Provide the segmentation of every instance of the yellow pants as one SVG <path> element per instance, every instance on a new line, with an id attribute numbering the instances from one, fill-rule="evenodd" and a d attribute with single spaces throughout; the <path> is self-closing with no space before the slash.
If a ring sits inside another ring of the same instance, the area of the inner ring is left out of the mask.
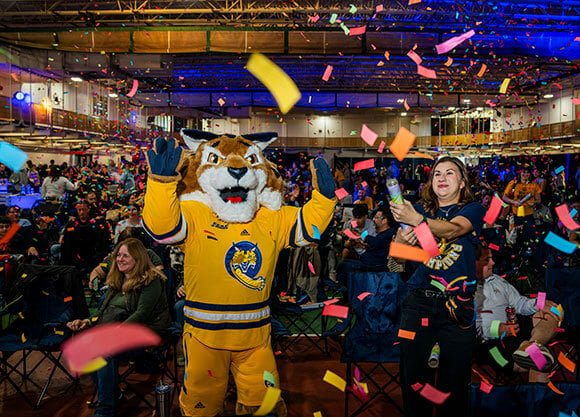
<path id="1" fill-rule="evenodd" d="M 279 385 L 279 377 L 269 337 L 264 344 L 247 350 L 239 351 L 230 351 L 211 348 L 201 343 L 191 333 L 183 332 L 184 355 L 186 360 L 184 382 L 180 397 L 180 402 L 183 413 L 187 416 L 214 416 L 222 411 L 228 383 L 230 370 L 234 378 L 237 390 L 237 402 L 245 406 L 260 406 L 267 388 L 267 383 L 264 379 L 264 371 L 267 371 L 274 376 L 277 388 Z"/>

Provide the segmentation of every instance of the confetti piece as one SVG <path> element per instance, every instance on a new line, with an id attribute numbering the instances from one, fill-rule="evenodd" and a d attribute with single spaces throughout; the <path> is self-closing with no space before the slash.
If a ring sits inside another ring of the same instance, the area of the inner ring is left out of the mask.
<path id="1" fill-rule="evenodd" d="M 539 370 L 543 369 L 547 361 L 537 345 L 535 343 L 531 343 L 525 350 L 529 355 L 532 360 L 536 365 Z"/>
<path id="2" fill-rule="evenodd" d="M 218 100 L 218 105 L 219 103 L 220 107 L 224 107 L 222 106 L 227 102 L 222 98 L 220 97 Z"/>
<path id="3" fill-rule="evenodd" d="M 363 300 L 368 296 L 373 294 L 369 292 L 364 292 L 362 293 L 357 296 L 358 300 L 362 301 Z"/>
<path id="4" fill-rule="evenodd" d="M 493 250 L 498 251 L 500 249 L 499 246 L 496 245 L 492 243 L 491 243 L 487 245 L 489 246 L 488 247 Z"/>
<path id="5" fill-rule="evenodd" d="M 349 309 L 347 306 L 345 306 L 330 304 L 331 305 L 326 305 L 323 309 L 322 315 L 324 316 L 328 316 L 337 317 L 345 319 L 348 317 L 348 313 Z"/>
<path id="6" fill-rule="evenodd" d="M 350 34 L 350 29 L 346 26 L 344 22 L 341 22 L 340 25 L 340 27 L 347 36 Z"/>
<path id="7" fill-rule="evenodd" d="M 353 14 L 357 12 L 357 9 L 355 5 L 351 4 L 348 6 L 350 6 L 349 13 Z"/>
<path id="8" fill-rule="evenodd" d="M 127 97 L 133 97 L 137 92 L 139 83 L 137 79 L 134 79 L 133 82 L 133 84 L 131 89 L 128 94 L 127 92 Z"/>
<path id="9" fill-rule="evenodd" d="M 373 146 L 375 142 L 378 137 L 378 135 L 364 124 L 362 126 L 360 135 L 364 142 L 368 144 L 369 146 Z"/>
<path id="10" fill-rule="evenodd" d="M 333 66 L 331 65 L 327 65 L 323 75 L 322 78 L 322 80 L 327 82 L 329 79 L 331 75 L 333 70 Z"/>
<path id="11" fill-rule="evenodd" d="M 445 402 L 450 395 L 450 393 L 445 393 L 438 390 L 434 387 L 427 383 L 425 385 L 419 393 L 422 396 L 432 402 L 439 405 Z"/>
<path id="12" fill-rule="evenodd" d="M 70 339 L 63 344 L 62 349 L 64 359 L 72 370 L 77 371 L 81 370 L 90 362 L 99 357 L 109 357 L 115 354 L 140 347 L 158 345 L 162 342 L 160 336 L 145 326 L 134 323 L 111 323 L 97 326 L 84 331 L 75 337 Z"/>
<path id="13" fill-rule="evenodd" d="M 471 30 L 461 35 L 454 37 L 440 44 L 436 45 L 436 50 L 439 55 L 443 54 L 453 49 L 461 43 L 475 35 L 475 30 Z"/>
<path id="14" fill-rule="evenodd" d="M 479 78 L 481 78 L 483 76 L 487 69 L 487 65 L 486 64 L 482 64 L 482 66 L 476 76 Z"/>
<path id="15" fill-rule="evenodd" d="M 313 413 L 313 417 L 323 417 L 322 413 L 320 411 L 316 411 Z"/>
<path id="16" fill-rule="evenodd" d="M 576 250 L 577 246 L 573 243 L 561 237 L 550 231 L 546 237 L 545 236 L 544 242 L 553 247 L 563 252 L 568 254 L 572 254 Z"/>
<path id="17" fill-rule="evenodd" d="M 409 0 L 408 5 L 411 5 L 421 3 L 422 0 Z"/>
<path id="18" fill-rule="evenodd" d="M 410 108 L 410 107 L 407 102 L 407 98 L 406 100 L 405 98 L 403 104 L 406 111 L 407 109 L 407 112 Z"/>
<path id="19" fill-rule="evenodd" d="M 493 225 L 495 221 L 501 212 L 502 208 L 502 200 L 500 199 L 496 196 L 495 195 L 492 199 L 490 206 L 487 211 L 484 217 L 484 222 L 490 225 Z"/>
<path id="20" fill-rule="evenodd" d="M 559 362 L 568 370 L 572 373 L 574 373 L 576 368 L 576 364 L 571 360 L 564 355 L 563 352 L 559 352 L 558 358 L 558 362 Z"/>
<path id="21" fill-rule="evenodd" d="M 28 338 L 26 338 L 24 333 L 21 334 L 21 339 L 22 343 L 26 343 L 27 339 Z"/>
<path id="22" fill-rule="evenodd" d="M 497 363 L 502 367 L 503 367 L 508 364 L 508 362 L 502 355 L 499 350 L 497 346 L 496 346 L 489 350 L 490 354 Z"/>
<path id="23" fill-rule="evenodd" d="M 277 388 L 272 387 L 268 387 L 259 409 L 253 414 L 256 416 L 264 416 L 268 414 L 273 410 L 277 403 L 280 398 L 281 390 Z"/>
<path id="24" fill-rule="evenodd" d="M 499 320 L 493 320 L 490 327 L 490 335 L 495 338 L 499 338 L 499 327 L 501 323 L 501 321 Z"/>
<path id="25" fill-rule="evenodd" d="M 107 361 L 103 358 L 99 357 L 95 359 L 86 364 L 79 372 L 79 373 L 84 374 L 88 374 L 96 371 L 102 368 L 107 365 Z"/>
<path id="26" fill-rule="evenodd" d="M 427 318 L 422 318 L 421 321 L 421 325 L 424 327 L 428 327 L 429 325 L 429 319 Z"/>
<path id="27" fill-rule="evenodd" d="M 308 261 L 308 267 L 310 271 L 313 275 L 317 275 L 316 274 L 314 267 L 310 261 Z"/>
<path id="28" fill-rule="evenodd" d="M 417 65 L 417 72 L 418 74 L 427 78 L 436 79 L 436 73 L 434 70 L 430 69 L 427 68 L 421 65 Z"/>
<path id="29" fill-rule="evenodd" d="M 571 99 L 573 103 L 573 104 L 578 105 L 580 105 L 580 98 L 573 98 Z"/>
<path id="30" fill-rule="evenodd" d="M 212 374 L 211 370 L 208 370 L 208 376 L 209 374 L 210 378 L 214 378 L 213 374 Z"/>
<path id="31" fill-rule="evenodd" d="M 564 395 L 564 393 L 557 388 L 553 383 L 551 380 L 547 385 L 551 390 L 560 395 Z"/>
<path id="32" fill-rule="evenodd" d="M 349 35 L 350 36 L 355 36 L 364 34 L 366 31 L 366 26 L 362 26 L 360 27 L 356 27 L 350 28 Z"/>
<path id="33" fill-rule="evenodd" d="M 510 83 L 511 79 L 509 78 L 505 78 L 502 83 L 500 87 L 499 92 L 501 94 L 505 94 Z"/>
<path id="34" fill-rule="evenodd" d="M 441 292 L 445 292 L 446 290 L 446 286 L 441 283 L 440 282 L 435 280 L 431 280 L 430 284 L 434 286 L 440 290 Z"/>
<path id="35" fill-rule="evenodd" d="M 397 243 L 399 242 L 391 242 L 389 254 L 391 257 L 396 258 L 411 260 L 420 262 L 424 262 L 428 261 L 431 257 L 427 252 L 420 248 L 403 244 Z"/>
<path id="36" fill-rule="evenodd" d="M 4 141 L 0 141 L 0 162 L 8 166 L 12 171 L 16 172 L 20 171 L 20 170 L 28 158 L 27 154 L 18 148 Z"/>
<path id="37" fill-rule="evenodd" d="M 386 144 L 384 141 L 381 141 L 381 142 L 377 150 L 380 153 L 382 153 Z"/>
<path id="38" fill-rule="evenodd" d="M 412 146 L 415 140 L 416 136 L 404 127 L 401 127 L 398 132 L 393 142 L 389 148 L 393 154 L 399 161 L 403 160 Z"/>
<path id="39" fill-rule="evenodd" d="M 454 60 L 450 57 L 448 57 L 448 58 L 444 65 L 448 67 L 450 67 L 452 65 L 453 61 Z"/>
<path id="40" fill-rule="evenodd" d="M 387 60 L 390 60 L 390 53 L 387 51 L 385 51 L 384 55 Z"/>
<path id="41" fill-rule="evenodd" d="M 266 382 L 270 384 L 271 385 L 266 385 L 269 386 L 275 387 L 277 386 L 275 376 L 274 378 L 273 374 L 265 370 L 264 369 L 263 380 Z"/>
<path id="42" fill-rule="evenodd" d="M 556 173 L 554 174 L 559 174 L 565 170 L 564 166 L 559 166 L 561 167 L 556 168 L 554 172 Z"/>
<path id="43" fill-rule="evenodd" d="M 346 234 L 348 238 L 355 240 L 360 239 L 360 236 L 359 236 L 355 234 L 349 229 L 345 229 L 344 232 L 345 236 Z"/>
<path id="44" fill-rule="evenodd" d="M 364 230 L 361 234 L 361 239 L 365 240 L 364 239 L 368 236 L 368 231 L 366 230 Z"/>
<path id="45" fill-rule="evenodd" d="M 416 332 L 406 330 L 402 329 L 399 329 L 398 336 L 400 338 L 408 339 L 410 340 L 414 340 L 416 333 Z"/>
<path id="46" fill-rule="evenodd" d="M 414 155 L 418 157 L 426 158 L 431 160 L 435 160 L 433 159 L 435 158 L 430 155 L 420 152 L 414 152 Z"/>
<path id="47" fill-rule="evenodd" d="M 338 199 L 341 200 L 350 194 L 343 188 L 341 188 L 336 190 L 335 189 L 335 194 Z"/>
<path id="48" fill-rule="evenodd" d="M 337 303 L 337 302 L 341 300 L 337 298 L 332 298 L 334 299 L 331 299 L 323 301 L 324 306 L 325 305 L 329 305 Z"/>
<path id="49" fill-rule="evenodd" d="M 438 256 L 440 254 L 440 250 L 434 237 L 428 226 L 427 222 L 423 222 L 414 227 L 415 234 L 422 248 L 432 257 Z"/>
<path id="50" fill-rule="evenodd" d="M 374 168 L 375 164 L 375 160 L 373 159 L 369 159 L 367 160 L 361 161 L 354 164 L 354 171 L 358 171 L 367 169 Z"/>
<path id="51" fill-rule="evenodd" d="M 332 25 L 333 24 L 335 23 L 338 16 L 336 13 L 333 13 L 330 18 L 329 21 Z"/>
<path id="52" fill-rule="evenodd" d="M 489 394 L 493 387 L 493 385 L 488 383 L 484 381 L 481 381 L 480 384 L 480 390 L 486 393 L 487 394 Z"/>
<path id="53" fill-rule="evenodd" d="M 64 335 L 64 331 L 54 330 L 54 333 L 57 335 Z"/>
<path id="54" fill-rule="evenodd" d="M 576 209 L 572 209 L 570 212 L 570 216 L 573 218 L 578 212 Z"/>
<path id="55" fill-rule="evenodd" d="M 377 5 L 375 9 L 375 12 L 378 13 L 384 10 L 384 6 L 381 4 L 379 5 Z"/>
<path id="56" fill-rule="evenodd" d="M 346 387 L 346 381 L 342 378 L 333 372 L 329 370 L 327 370 L 323 378 L 323 381 L 328 383 L 334 386 L 340 390 L 340 391 L 344 392 Z"/>
<path id="57" fill-rule="evenodd" d="M 424 386 L 420 383 L 418 382 L 416 383 L 412 385 L 411 384 L 411 388 L 415 391 L 418 391 Z"/>
<path id="58" fill-rule="evenodd" d="M 536 303 L 536 307 L 541 310 L 543 310 L 545 305 L 546 295 L 546 293 L 544 292 L 538 292 Z"/>
<path id="59" fill-rule="evenodd" d="M 420 65 L 422 61 L 422 59 L 417 53 L 412 50 L 410 50 L 407 54 L 408 57 L 412 60 L 418 65 Z"/>
<path id="60" fill-rule="evenodd" d="M 300 92 L 291 78 L 279 67 L 265 56 L 258 53 L 253 53 L 248 61 L 247 67 L 248 71 L 264 84 L 274 97 L 279 107 L 282 114 L 286 114 L 301 97 Z"/>

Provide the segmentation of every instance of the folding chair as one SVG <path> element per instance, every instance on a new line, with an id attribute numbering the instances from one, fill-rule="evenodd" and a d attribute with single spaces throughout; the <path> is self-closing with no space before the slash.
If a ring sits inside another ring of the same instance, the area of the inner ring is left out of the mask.
<path id="1" fill-rule="evenodd" d="M 70 320 L 87 316 L 88 312 L 74 267 L 27 265 L 21 265 L 18 269 L 15 279 L 7 292 L 9 300 L 18 300 L 2 311 L 3 315 L 16 314 L 19 318 L 0 334 L 0 350 L 2 354 L 0 361 L 0 382 L 7 381 L 31 408 L 39 408 L 58 367 L 73 383 L 73 386 L 78 386 L 78 379 L 73 377 L 60 362 L 61 356 L 60 345 L 70 334 L 63 324 Z M 31 379 L 32 375 L 46 359 L 52 364 L 52 370 L 43 387 Z M 21 380 L 29 382 L 42 391 L 35 402 L 25 393 L 15 379 L 17 375 Z M 34 351 L 40 354 L 40 358 L 31 368 L 27 362 Z M 10 358 L 14 358 L 18 351 L 23 355 L 16 363 L 11 363 Z"/>
<path id="2" fill-rule="evenodd" d="M 375 400 L 384 397 L 402 413 L 401 406 L 392 398 L 390 390 L 400 386 L 398 366 L 399 360 L 399 348 L 397 336 L 401 311 L 401 305 L 406 293 L 406 288 L 398 273 L 390 272 L 357 272 L 349 274 L 348 282 L 348 299 L 356 318 L 355 323 L 350 331 L 346 334 L 341 361 L 347 365 L 347 390 L 345 390 L 345 417 L 358 415 L 367 409 Z M 368 383 L 368 398 L 362 398 L 353 394 L 352 386 L 353 369 L 359 369 L 361 375 L 358 383 Z M 362 401 L 355 410 L 350 413 L 349 400 L 353 395 Z M 372 293 L 360 299 L 359 295 L 366 292 Z"/>

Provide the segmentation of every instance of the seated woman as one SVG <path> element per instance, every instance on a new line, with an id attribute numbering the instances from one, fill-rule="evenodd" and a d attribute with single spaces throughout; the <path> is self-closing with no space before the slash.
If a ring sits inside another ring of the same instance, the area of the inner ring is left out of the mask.
<path id="1" fill-rule="evenodd" d="M 155 331 L 160 333 L 169 327 L 171 319 L 166 297 L 165 284 L 166 277 L 153 265 L 148 256 L 144 246 L 139 239 L 130 238 L 119 243 L 113 253 L 113 264 L 106 281 L 108 288 L 105 301 L 94 319 L 75 320 L 66 324 L 73 331 L 79 331 L 89 327 L 94 321 L 97 325 L 115 322 L 130 322 L 143 324 Z M 109 417 L 115 415 L 115 406 L 118 372 L 118 357 L 107 358 L 107 365 L 92 374 L 98 393 L 98 405 L 96 410 L 95 417 Z"/>

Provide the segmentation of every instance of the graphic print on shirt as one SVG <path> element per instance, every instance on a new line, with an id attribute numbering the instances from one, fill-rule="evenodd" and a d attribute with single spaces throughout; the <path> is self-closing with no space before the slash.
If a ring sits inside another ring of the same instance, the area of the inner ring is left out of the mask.
<path id="1" fill-rule="evenodd" d="M 262 291 L 265 285 L 265 277 L 258 276 L 262 263 L 262 255 L 257 245 L 248 241 L 242 241 L 238 242 L 232 242 L 232 246 L 228 250 L 225 256 L 225 263 L 226 269 L 230 276 L 246 287 L 253 290 Z"/>

